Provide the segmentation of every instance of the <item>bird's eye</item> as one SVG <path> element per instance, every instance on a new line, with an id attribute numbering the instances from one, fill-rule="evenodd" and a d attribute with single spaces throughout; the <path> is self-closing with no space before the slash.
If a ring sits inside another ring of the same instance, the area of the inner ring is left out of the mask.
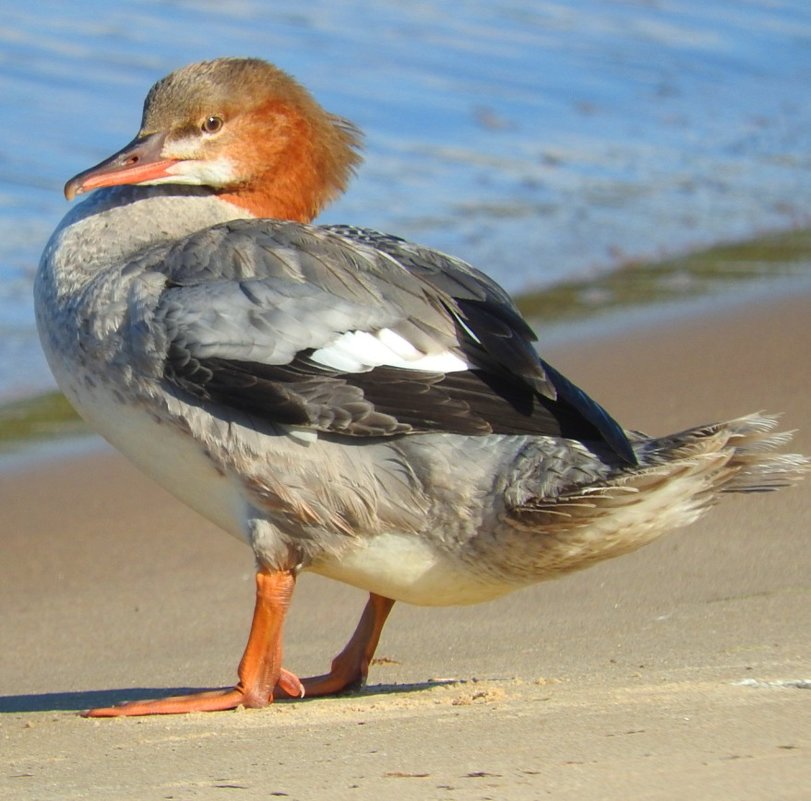
<path id="1" fill-rule="evenodd" d="M 201 128 L 204 133 L 211 134 L 219 132 L 224 123 L 222 118 L 215 115 L 207 117 L 202 124 Z"/>

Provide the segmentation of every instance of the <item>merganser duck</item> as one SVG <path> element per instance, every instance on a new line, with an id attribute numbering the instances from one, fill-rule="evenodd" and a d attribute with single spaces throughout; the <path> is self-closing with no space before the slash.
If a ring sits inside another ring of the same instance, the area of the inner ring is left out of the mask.
<path id="1" fill-rule="evenodd" d="M 97 190 L 68 213 L 46 245 L 35 284 L 37 320 L 43 347 L 60 388 L 91 426 L 181 500 L 253 548 L 256 559 L 256 604 L 249 639 L 233 688 L 91 710 L 89 716 L 147 715 L 265 706 L 275 698 L 331 694 L 363 684 L 384 623 L 395 601 L 426 605 L 478 603 L 636 549 L 668 530 L 694 521 L 722 492 L 772 489 L 789 484 L 809 467 L 804 457 L 770 453 L 789 437 L 771 432 L 775 419 L 754 415 L 657 439 L 626 431 L 605 410 L 536 354 L 534 334 L 506 293 L 486 275 L 455 258 L 374 230 L 310 224 L 322 208 L 343 190 L 359 161 L 360 133 L 351 123 L 328 113 L 289 75 L 262 60 L 225 58 L 186 66 L 154 84 L 146 99 L 141 127 L 135 139 L 107 160 L 67 181 L 66 198 Z M 300 679 L 282 667 L 282 627 L 299 571 L 309 570 L 364 589 L 371 594 L 357 629 L 326 675 Z"/>

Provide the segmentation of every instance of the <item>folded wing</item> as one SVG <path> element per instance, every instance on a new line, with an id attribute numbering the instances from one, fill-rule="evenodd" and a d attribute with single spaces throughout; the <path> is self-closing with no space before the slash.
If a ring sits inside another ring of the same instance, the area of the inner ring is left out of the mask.
<path id="1" fill-rule="evenodd" d="M 203 230 L 181 241 L 145 254 L 147 280 L 161 279 L 160 292 L 151 307 L 132 305 L 131 318 L 133 362 L 144 361 L 149 351 L 164 381 L 212 409 L 231 407 L 273 422 L 312 428 L 320 432 L 353 437 L 405 435 L 432 431 L 465 434 L 509 433 L 560 436 L 609 446 L 625 461 L 636 461 L 623 430 L 601 407 L 537 356 L 534 335 L 506 293 L 488 277 L 461 261 L 378 232 L 341 226 L 317 227 L 273 220 L 240 220 Z"/>

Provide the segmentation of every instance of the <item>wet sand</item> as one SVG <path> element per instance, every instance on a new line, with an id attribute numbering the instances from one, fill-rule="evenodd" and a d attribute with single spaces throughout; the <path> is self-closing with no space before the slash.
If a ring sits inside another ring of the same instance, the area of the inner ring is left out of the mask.
<path id="1" fill-rule="evenodd" d="M 268 709 L 175 717 L 89 721 L 75 714 L 84 707 L 233 682 L 252 610 L 252 559 L 248 550 L 176 502 L 114 453 L 100 453 L 0 474 L 0 799 L 317 799 L 687 799 L 752 801 L 807 798 L 811 784 L 811 547 L 811 482 L 776 494 L 729 498 L 698 523 L 633 554 L 486 605 L 435 610 L 397 606 L 388 622 L 366 691 L 344 697 L 274 705 Z M 545 355 L 628 425 L 657 434 L 762 409 L 784 412 L 783 427 L 799 429 L 794 448 L 811 455 L 810 298 L 799 297 L 676 322 L 599 342 L 580 342 Z M 307 575 L 300 582 L 287 631 L 286 666 L 302 674 L 321 671 L 350 634 L 365 599 L 361 592 Z"/>

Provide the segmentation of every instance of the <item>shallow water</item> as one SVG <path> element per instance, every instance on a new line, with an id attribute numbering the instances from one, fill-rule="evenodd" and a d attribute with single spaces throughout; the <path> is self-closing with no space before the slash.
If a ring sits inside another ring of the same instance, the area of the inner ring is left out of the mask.
<path id="1" fill-rule="evenodd" d="M 67 207 L 60 190 L 65 180 L 129 141 L 137 129 L 143 95 L 153 81 L 183 63 L 219 55 L 255 55 L 271 59 L 303 81 L 329 110 L 353 119 L 367 134 L 366 162 L 348 194 L 322 217 L 389 230 L 465 257 L 492 274 L 514 292 L 607 270 L 620 262 L 807 223 L 811 197 L 811 6 L 804 0 L 638 0 L 599 0 L 427 3 L 292 2 L 176 0 L 115 4 L 94 0 L 0 7 L 0 111 L 5 124 L 0 146 L 0 398 L 23 394 L 52 386 L 36 342 L 30 289 L 41 246 Z"/>

